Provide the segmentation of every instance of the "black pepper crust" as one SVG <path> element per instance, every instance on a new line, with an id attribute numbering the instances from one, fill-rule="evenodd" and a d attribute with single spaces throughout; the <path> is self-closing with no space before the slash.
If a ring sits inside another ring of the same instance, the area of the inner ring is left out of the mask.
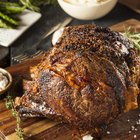
<path id="1" fill-rule="evenodd" d="M 111 31 L 109 28 L 104 27 L 100 27 L 93 25 L 79 25 L 81 26 L 66 27 L 61 37 L 53 48 L 44 55 L 42 60 L 36 67 L 32 68 L 31 73 L 34 83 L 35 83 L 33 87 L 37 87 L 37 92 L 33 94 L 23 95 L 17 102 L 16 107 L 19 112 L 23 116 L 22 108 L 27 107 L 30 105 L 30 101 L 33 102 L 34 97 L 40 97 L 41 102 L 37 102 L 38 108 L 30 107 L 37 115 L 39 114 L 50 117 L 51 119 L 58 120 L 65 122 L 70 124 L 80 131 L 82 134 L 91 133 L 95 136 L 99 136 L 103 128 L 110 123 L 121 113 L 137 107 L 137 95 L 139 91 L 138 87 L 138 83 L 140 75 L 140 62 L 137 50 L 134 49 L 132 43 L 125 37 L 120 33 Z M 45 111 L 39 110 L 42 102 L 44 102 L 46 107 Z M 28 97 L 28 101 L 25 107 L 23 103 L 25 97 Z M 50 109 L 55 113 L 54 117 L 50 116 L 49 109 Z M 28 114 L 28 109 L 26 109 L 26 113 Z M 19 107 L 22 109 L 18 109 Z"/>

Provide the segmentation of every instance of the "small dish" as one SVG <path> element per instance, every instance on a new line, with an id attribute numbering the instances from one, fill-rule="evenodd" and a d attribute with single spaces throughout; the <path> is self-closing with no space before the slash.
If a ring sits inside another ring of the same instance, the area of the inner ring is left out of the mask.
<path id="1" fill-rule="evenodd" d="M 102 2 L 97 3 L 81 4 L 76 4 L 70 3 L 64 0 L 58 0 L 58 2 L 61 7 L 66 13 L 75 18 L 83 20 L 91 20 L 100 18 L 106 15 L 107 14 L 113 9 L 117 2 L 117 0 L 106 0 Z"/>
<path id="2" fill-rule="evenodd" d="M 0 95 L 1 95 L 7 91 L 10 87 L 12 84 L 12 77 L 10 73 L 6 70 L 2 68 L 0 68 L 0 73 L 1 73 L 7 78 L 8 82 L 8 83 L 3 90 L 0 90 Z"/>

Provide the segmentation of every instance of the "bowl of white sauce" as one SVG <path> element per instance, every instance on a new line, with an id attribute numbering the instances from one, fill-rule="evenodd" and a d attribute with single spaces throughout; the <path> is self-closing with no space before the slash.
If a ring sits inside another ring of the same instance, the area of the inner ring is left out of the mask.
<path id="1" fill-rule="evenodd" d="M 91 20 L 100 18 L 106 15 L 107 14 L 113 9 L 117 2 L 117 0 L 58 0 L 58 2 L 61 7 L 66 13 L 75 18 L 83 20 Z"/>
<path id="2" fill-rule="evenodd" d="M 0 68 L 0 95 L 6 92 L 10 87 L 12 83 L 12 77 L 10 73 L 6 70 L 2 68 Z"/>

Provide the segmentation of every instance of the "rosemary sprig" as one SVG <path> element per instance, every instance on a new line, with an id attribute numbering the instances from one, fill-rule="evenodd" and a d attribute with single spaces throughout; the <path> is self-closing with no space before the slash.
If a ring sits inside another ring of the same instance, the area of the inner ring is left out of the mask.
<path id="1" fill-rule="evenodd" d="M 16 129 L 15 129 L 17 136 L 21 139 L 19 140 L 24 140 L 23 133 L 23 131 L 21 127 L 21 120 L 19 116 L 17 111 L 15 110 L 14 105 L 14 101 L 10 95 L 9 94 L 5 100 L 7 102 L 5 104 L 7 109 L 10 109 L 12 113 L 13 117 L 17 118 L 16 119 Z"/>
<path id="2" fill-rule="evenodd" d="M 140 52 L 140 33 L 136 31 L 135 32 L 133 31 L 132 33 L 131 28 L 132 27 L 130 27 L 126 29 L 124 33 L 124 35 L 126 35 L 133 43 L 135 48 L 136 47 Z"/>

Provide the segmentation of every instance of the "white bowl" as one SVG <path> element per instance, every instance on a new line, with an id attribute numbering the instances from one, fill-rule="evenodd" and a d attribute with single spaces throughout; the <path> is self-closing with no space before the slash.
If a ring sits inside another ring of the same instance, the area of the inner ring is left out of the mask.
<path id="1" fill-rule="evenodd" d="M 89 4 L 78 5 L 69 3 L 63 0 L 58 0 L 58 2 L 61 7 L 66 13 L 75 18 L 85 20 L 91 20 L 100 18 L 106 15 L 107 14 L 113 9 L 117 2 L 117 0 L 107 0 L 103 2 L 90 4 L 88 5 Z"/>
<path id="2" fill-rule="evenodd" d="M 0 72 L 5 76 L 6 76 L 8 80 L 8 84 L 7 85 L 4 89 L 0 91 L 0 95 L 2 95 L 4 93 L 11 87 L 12 83 L 12 77 L 10 73 L 6 70 L 2 68 L 0 68 Z"/>

